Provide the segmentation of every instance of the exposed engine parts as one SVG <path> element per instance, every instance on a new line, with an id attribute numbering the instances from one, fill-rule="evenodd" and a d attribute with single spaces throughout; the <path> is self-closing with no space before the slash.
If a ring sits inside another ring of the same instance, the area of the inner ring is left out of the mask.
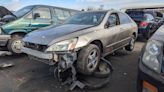
<path id="1" fill-rule="evenodd" d="M 86 88 L 91 89 L 95 89 L 100 88 L 108 84 L 109 82 L 109 80 L 113 70 L 112 66 L 110 62 L 104 58 L 101 58 L 101 61 L 98 68 L 96 68 L 98 69 L 94 72 L 93 77 L 100 79 L 98 78 L 103 78 L 106 80 L 101 83 L 90 84 L 90 83 L 82 79 L 82 76 L 86 76 L 84 75 L 80 76 L 82 75 L 76 71 L 75 62 L 76 61 L 72 61 L 70 57 L 69 59 L 66 54 L 65 56 L 64 54 L 63 58 L 64 60 L 58 63 L 57 67 L 55 68 L 54 73 L 55 78 L 59 80 L 62 84 L 63 85 L 69 84 L 70 86 L 69 90 L 73 90 L 76 87 L 78 87 L 82 89 Z"/>

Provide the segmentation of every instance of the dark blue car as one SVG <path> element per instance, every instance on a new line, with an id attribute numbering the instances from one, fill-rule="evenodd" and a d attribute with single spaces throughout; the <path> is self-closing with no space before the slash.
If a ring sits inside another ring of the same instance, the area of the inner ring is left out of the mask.
<path id="1" fill-rule="evenodd" d="M 145 37 L 143 38 L 149 39 L 154 32 L 159 28 L 159 21 L 158 23 L 157 19 L 159 15 L 159 13 L 155 11 L 151 10 L 127 10 L 126 13 L 137 23 L 138 27 L 138 33 L 139 35 Z"/>

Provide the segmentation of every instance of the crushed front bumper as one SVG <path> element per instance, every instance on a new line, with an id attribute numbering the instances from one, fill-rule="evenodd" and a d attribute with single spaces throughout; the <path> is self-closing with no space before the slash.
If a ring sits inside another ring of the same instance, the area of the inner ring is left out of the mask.
<path id="1" fill-rule="evenodd" d="M 76 59 L 77 61 L 77 53 L 75 52 L 49 52 L 45 53 L 47 52 L 42 52 L 28 48 L 24 47 L 21 49 L 22 52 L 28 54 L 31 59 L 43 62 L 44 63 L 51 65 L 53 65 L 59 62 L 60 60 L 60 62 L 64 62 L 66 64 L 62 64 L 67 66 L 64 67 L 70 67 L 70 63 L 71 65 Z"/>
<path id="2" fill-rule="evenodd" d="M 0 46 L 2 46 L 2 47 L 7 45 L 8 40 L 11 39 L 11 35 L 0 35 Z"/>
<path id="3" fill-rule="evenodd" d="M 35 50 L 31 50 L 33 49 L 23 47 L 21 50 L 23 52 L 29 55 L 30 58 L 33 59 L 44 62 L 45 63 L 51 65 L 56 63 L 54 62 L 58 62 L 58 55 L 54 53 L 46 53 Z"/>

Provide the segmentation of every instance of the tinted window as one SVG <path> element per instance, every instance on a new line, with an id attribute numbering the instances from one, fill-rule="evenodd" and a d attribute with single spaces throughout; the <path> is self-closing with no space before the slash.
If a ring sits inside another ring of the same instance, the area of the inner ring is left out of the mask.
<path id="1" fill-rule="evenodd" d="M 108 22 L 110 26 L 114 26 L 119 25 L 119 22 L 117 14 L 111 14 L 108 19 Z"/>
<path id="2" fill-rule="evenodd" d="M 126 11 L 127 14 L 135 21 L 140 21 L 144 20 L 144 12 L 143 11 L 131 10 L 130 11 Z"/>
<path id="3" fill-rule="evenodd" d="M 43 19 L 50 19 L 51 18 L 50 9 L 48 8 L 38 8 L 32 12 L 34 13 L 32 14 L 39 14 L 41 16 L 38 18 Z"/>
<path id="4" fill-rule="evenodd" d="M 120 23 L 121 24 L 127 24 L 132 22 L 132 20 L 128 17 L 129 16 L 123 13 L 119 13 Z"/>
<path id="5" fill-rule="evenodd" d="M 69 19 L 66 23 L 66 24 L 70 24 L 85 25 L 98 25 L 103 19 L 106 13 L 107 12 L 86 12 L 84 13 L 80 13 L 76 14 Z"/>

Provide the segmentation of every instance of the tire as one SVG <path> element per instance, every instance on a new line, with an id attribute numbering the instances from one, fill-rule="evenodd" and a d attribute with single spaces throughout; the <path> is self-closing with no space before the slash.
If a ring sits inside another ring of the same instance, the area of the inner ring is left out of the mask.
<path id="1" fill-rule="evenodd" d="M 131 39 L 128 45 L 126 47 L 125 45 L 125 50 L 129 51 L 133 51 L 135 44 L 135 39 L 136 41 L 134 34 L 131 38 Z"/>
<path id="2" fill-rule="evenodd" d="M 143 35 L 146 40 L 148 40 L 151 36 L 150 30 L 148 33 Z"/>
<path id="3" fill-rule="evenodd" d="M 105 63 L 103 62 L 102 61 L 98 67 L 97 71 L 94 72 L 94 76 L 100 78 L 106 78 L 110 76 L 108 75 L 110 75 L 112 71 L 110 67 L 108 67 L 110 66 Z"/>
<path id="4" fill-rule="evenodd" d="M 91 44 L 81 50 L 78 55 L 77 64 L 77 68 L 78 72 L 83 74 L 86 75 L 92 75 L 94 73 L 98 66 L 100 61 L 101 52 L 99 47 L 93 44 Z"/>
<path id="5" fill-rule="evenodd" d="M 8 50 L 14 54 L 21 54 L 22 52 L 21 53 L 21 48 L 24 44 L 22 40 L 23 36 L 24 35 L 20 35 L 17 34 L 13 35 L 11 39 L 9 41 L 7 45 Z M 19 47 L 18 45 L 19 43 Z"/>

